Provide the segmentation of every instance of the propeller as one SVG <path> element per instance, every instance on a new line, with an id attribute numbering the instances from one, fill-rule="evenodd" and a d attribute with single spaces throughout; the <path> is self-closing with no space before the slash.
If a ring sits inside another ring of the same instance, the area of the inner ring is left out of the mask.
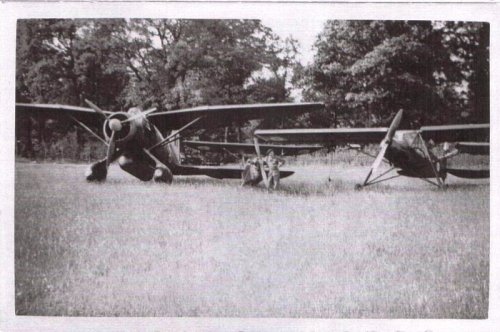
<path id="1" fill-rule="evenodd" d="M 385 137 L 380 144 L 380 150 L 372 165 L 370 170 L 364 182 L 365 186 L 371 175 L 376 171 L 383 159 L 387 150 L 391 143 L 397 129 L 401 121 L 403 113 L 402 109 L 398 111 L 398 112 L 394 118 L 389 128 Z"/>
<path id="2" fill-rule="evenodd" d="M 86 98 L 85 101 L 94 111 L 102 116 L 107 122 L 108 127 L 111 131 L 111 135 L 108 142 L 106 142 L 107 146 L 108 146 L 106 156 L 106 169 L 108 168 L 112 161 L 116 148 L 116 133 L 123 129 L 123 124 L 136 120 L 141 117 L 146 117 L 157 110 L 157 108 L 152 108 L 142 112 L 140 112 L 132 116 L 127 117 L 127 119 L 121 120 L 115 118 L 111 118 L 98 106 Z"/>
<path id="3" fill-rule="evenodd" d="M 109 166 L 112 160 L 113 155 L 115 151 L 115 145 L 116 147 L 115 141 L 115 137 L 116 131 L 112 131 L 112 134 L 109 141 L 108 146 L 106 157 L 106 168 L 109 168 Z"/>
<path id="4" fill-rule="evenodd" d="M 268 180 L 266 172 L 265 172 L 263 160 L 261 154 L 260 147 L 258 141 L 258 140 L 255 136 L 254 139 L 254 144 L 256 151 L 260 167 L 261 173 L 265 186 L 269 189 L 269 180 Z"/>
<path id="5" fill-rule="evenodd" d="M 155 112 L 158 109 L 156 108 L 152 108 L 134 115 L 125 120 L 121 121 L 121 123 L 125 123 L 133 121 L 143 116 L 146 117 L 151 113 Z"/>
<path id="6" fill-rule="evenodd" d="M 108 125 L 112 132 L 110 139 L 106 146 L 108 146 L 106 156 L 106 169 L 108 169 L 115 151 L 116 146 L 115 141 L 116 132 L 121 130 L 123 126 L 121 121 L 117 119 L 109 119 L 108 115 L 99 107 L 88 99 L 85 99 L 85 101 L 94 111 L 102 116 L 105 120 L 109 120 Z"/>
<path id="7" fill-rule="evenodd" d="M 104 111 L 96 105 L 89 100 L 87 99 L 85 99 L 85 101 L 94 111 L 102 116 L 103 116 L 107 121 L 108 117 Z"/>

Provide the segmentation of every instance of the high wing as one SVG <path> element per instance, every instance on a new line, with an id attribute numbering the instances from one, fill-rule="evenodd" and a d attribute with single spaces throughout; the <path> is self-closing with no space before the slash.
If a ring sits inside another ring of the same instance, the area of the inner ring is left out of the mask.
<path id="1" fill-rule="evenodd" d="M 255 146 L 250 143 L 231 143 L 219 142 L 197 141 L 182 141 L 182 144 L 191 148 L 201 151 L 207 151 L 221 153 L 227 151 L 243 155 L 251 155 L 255 154 Z M 320 145 L 289 145 L 267 144 L 260 144 L 260 147 L 263 151 L 274 150 L 276 154 L 284 156 L 291 156 L 311 153 L 324 147 Z"/>
<path id="2" fill-rule="evenodd" d="M 490 124 L 466 124 L 464 125 L 454 125 L 432 126 L 425 126 L 420 128 L 420 133 L 425 140 L 432 140 L 436 143 L 466 141 L 489 141 Z"/>
<path id="3" fill-rule="evenodd" d="M 172 170 L 175 175 L 205 175 L 213 178 L 222 179 L 226 178 L 235 179 L 241 179 L 243 170 L 241 167 L 228 165 L 218 166 L 210 166 L 188 165 L 178 165 Z M 280 170 L 280 177 L 285 178 L 294 174 L 294 171 Z"/>
<path id="4" fill-rule="evenodd" d="M 202 106 L 191 108 L 171 111 L 157 112 L 150 115 L 149 118 L 161 131 L 174 130 L 178 129 L 200 117 L 202 118 L 190 128 L 211 128 L 229 126 L 233 124 L 241 124 L 249 120 L 270 117 L 275 117 L 286 116 L 320 110 L 324 108 L 324 103 L 277 103 L 275 104 L 254 104 L 234 105 L 212 106 Z"/>
<path id="5" fill-rule="evenodd" d="M 191 128 L 211 128 L 228 126 L 234 124 L 241 124 L 249 120 L 256 119 L 262 119 L 268 117 L 275 117 L 295 115 L 312 111 L 322 110 L 324 107 L 324 103 L 277 103 L 273 104 L 255 104 L 233 105 L 211 106 L 202 106 L 171 111 L 157 112 L 147 116 L 162 132 L 179 129 L 193 121 L 199 118 L 197 122 L 192 124 Z M 43 116 L 48 118 L 59 119 L 64 115 L 72 116 L 78 120 L 91 125 L 102 125 L 102 120 L 96 112 L 91 108 L 54 104 L 36 104 L 16 103 L 16 111 L 31 116 Z M 104 111 L 107 116 L 113 112 Z"/>
<path id="6" fill-rule="evenodd" d="M 16 103 L 16 113 L 34 117 L 41 117 L 55 119 L 64 119 L 64 115 L 73 117 L 87 124 L 97 126 L 102 126 L 102 118 L 93 109 L 89 108 L 55 104 L 38 104 Z M 104 111 L 106 115 L 112 114 L 112 112 Z"/>
<path id="7" fill-rule="evenodd" d="M 292 143 L 311 143 L 322 144 L 326 146 L 333 146 L 349 144 L 360 144 L 379 143 L 386 135 L 388 128 L 325 128 L 321 129 L 288 129 L 266 130 L 256 130 L 254 134 L 258 137 L 265 141 L 283 142 Z"/>
<path id="8" fill-rule="evenodd" d="M 265 141 L 296 143 L 319 143 L 328 146 L 332 146 L 348 144 L 362 144 L 379 143 L 385 136 L 387 132 L 388 128 L 326 128 L 322 129 L 288 129 L 266 130 L 256 130 L 255 135 Z M 417 130 L 398 130 L 397 133 L 406 134 L 416 133 L 420 132 L 422 136 L 425 140 L 432 140 L 436 143 L 466 141 L 487 141 L 489 136 L 489 124 L 469 124 L 465 125 L 425 126 Z"/>

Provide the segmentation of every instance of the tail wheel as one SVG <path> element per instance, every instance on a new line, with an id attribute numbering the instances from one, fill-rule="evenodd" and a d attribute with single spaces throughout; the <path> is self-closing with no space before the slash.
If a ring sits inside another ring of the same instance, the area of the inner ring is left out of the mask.
<path id="1" fill-rule="evenodd" d="M 171 171 L 167 167 L 159 166 L 160 167 L 156 167 L 153 178 L 154 181 L 158 183 L 164 183 L 171 184 L 173 180 L 173 175 Z"/>

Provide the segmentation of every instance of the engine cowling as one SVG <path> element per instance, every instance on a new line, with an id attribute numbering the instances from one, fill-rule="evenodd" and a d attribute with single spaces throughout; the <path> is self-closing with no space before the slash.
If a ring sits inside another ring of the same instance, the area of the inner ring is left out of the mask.
<path id="1" fill-rule="evenodd" d="M 129 119 L 130 115 L 124 112 L 117 112 L 110 115 L 108 119 L 104 123 L 103 128 L 103 132 L 105 137 L 107 141 L 109 141 L 114 130 L 115 133 L 115 143 L 121 143 L 126 142 L 133 138 L 137 131 L 137 129 L 135 121 L 131 121 L 123 122 Z"/>

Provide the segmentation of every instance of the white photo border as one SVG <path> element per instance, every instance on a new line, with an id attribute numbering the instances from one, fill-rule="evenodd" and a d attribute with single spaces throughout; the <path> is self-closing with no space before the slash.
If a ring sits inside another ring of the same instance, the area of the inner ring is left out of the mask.
<path id="1" fill-rule="evenodd" d="M 154 2 L 122 2 L 0 2 L 0 120 L 0 251 L 0 325 L 1 331 L 25 330 L 155 330 L 250 331 L 277 330 L 324 331 L 496 331 L 500 325 L 500 205 L 498 168 L 500 169 L 499 141 L 500 113 L 500 5 L 494 2 L 472 3 L 423 3 L 419 2 L 405 3 L 376 3 L 270 2 Z M 479 21 L 490 23 L 490 111 L 491 125 L 490 234 L 490 282 L 488 319 L 483 320 L 397 319 L 299 319 L 278 318 L 268 319 L 254 318 L 111 318 L 15 316 L 14 263 L 14 180 L 15 66 L 16 20 L 23 18 L 114 18 L 122 17 L 139 18 L 251 18 L 272 19 L 277 17 L 299 19 L 305 17 L 321 20 L 332 19 L 430 20 Z"/>

